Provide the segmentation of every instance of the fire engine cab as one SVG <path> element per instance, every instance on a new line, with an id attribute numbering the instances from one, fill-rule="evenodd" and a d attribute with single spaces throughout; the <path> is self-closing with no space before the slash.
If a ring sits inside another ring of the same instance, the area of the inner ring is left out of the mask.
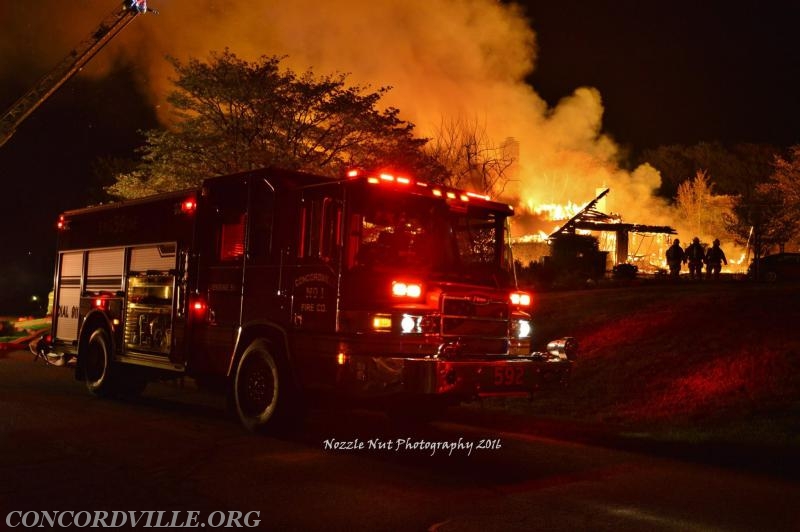
<path id="1" fill-rule="evenodd" d="M 404 176 L 351 172 L 342 180 L 273 168 L 206 179 L 201 188 L 66 212 L 60 218 L 51 352 L 74 361 L 77 375 L 93 393 L 103 396 L 140 392 L 148 380 L 182 376 L 224 381 L 240 421 L 249 429 L 267 429 L 291 418 L 305 396 L 319 392 L 334 392 L 370 401 L 391 398 L 410 409 L 485 396 L 531 394 L 549 383 L 565 383 L 577 348 L 572 337 L 551 341 L 544 352 L 531 352 L 531 295 L 517 289 L 508 239 L 508 220 L 514 209 L 485 196 L 412 180 Z"/>

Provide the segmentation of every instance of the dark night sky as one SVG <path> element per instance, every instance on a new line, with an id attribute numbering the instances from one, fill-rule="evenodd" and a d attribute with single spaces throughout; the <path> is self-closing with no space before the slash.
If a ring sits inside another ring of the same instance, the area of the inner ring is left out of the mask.
<path id="1" fill-rule="evenodd" d="M 800 40 L 798 36 L 800 2 L 646 1 L 621 0 L 605 2 L 562 0 L 556 2 L 529 0 L 527 10 L 537 35 L 540 50 L 538 65 L 530 80 L 540 94 L 552 104 L 578 84 L 598 87 L 605 103 L 604 128 L 617 140 L 638 149 L 676 143 L 691 144 L 702 141 L 759 142 L 788 145 L 800 142 Z"/>
<path id="2" fill-rule="evenodd" d="M 666 144 L 720 140 L 724 142 L 763 142 L 786 146 L 800 142 L 800 92 L 796 78 L 800 69 L 800 43 L 795 35 L 800 17 L 800 3 L 794 2 L 611 1 L 529 0 L 525 8 L 538 39 L 537 66 L 529 82 L 552 105 L 581 85 L 598 88 L 605 104 L 604 131 L 634 151 Z M 3 202 L 0 217 L 0 313 L 9 311 L 10 301 L 28 297 L 27 292 L 45 294 L 49 286 L 54 245 L 53 223 L 60 211 L 85 205 L 92 187 L 90 167 L 99 156 L 130 157 L 140 141 L 137 130 L 155 126 L 155 113 L 136 87 L 137 66 L 122 65 L 104 79 L 74 78 L 36 111 L 0 151 L 0 174 Z M 16 77 L 0 82 L 0 109 L 8 106 L 28 88 Z M 0 16 L 0 25 L 10 23 Z"/>

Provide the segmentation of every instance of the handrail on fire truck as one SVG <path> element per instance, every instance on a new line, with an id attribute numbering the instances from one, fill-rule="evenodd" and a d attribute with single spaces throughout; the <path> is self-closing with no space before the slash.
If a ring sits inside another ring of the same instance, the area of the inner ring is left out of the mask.
<path id="1" fill-rule="evenodd" d="M 18 126 L 35 110 L 60 87 L 87 64 L 106 44 L 139 15 L 147 12 L 158 14 L 154 9 L 148 9 L 146 0 L 125 0 L 122 5 L 104 18 L 93 32 L 86 38 L 11 106 L 4 113 L 0 119 L 0 146 L 4 145 L 15 132 Z"/>

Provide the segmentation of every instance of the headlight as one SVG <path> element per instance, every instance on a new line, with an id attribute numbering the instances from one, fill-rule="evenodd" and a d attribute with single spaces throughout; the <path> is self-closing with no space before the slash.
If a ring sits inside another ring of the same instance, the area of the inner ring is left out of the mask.
<path id="1" fill-rule="evenodd" d="M 512 328 L 512 335 L 519 339 L 529 338 L 533 329 L 529 320 L 514 320 Z"/>
<path id="2" fill-rule="evenodd" d="M 400 322 L 401 331 L 406 334 L 415 332 L 419 332 L 419 322 L 420 318 L 415 316 L 407 315 L 403 315 Z"/>

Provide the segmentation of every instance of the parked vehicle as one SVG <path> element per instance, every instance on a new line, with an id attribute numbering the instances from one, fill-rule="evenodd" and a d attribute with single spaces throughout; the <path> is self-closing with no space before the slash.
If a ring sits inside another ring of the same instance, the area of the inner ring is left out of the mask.
<path id="1" fill-rule="evenodd" d="M 757 265 L 754 260 L 748 268 L 748 277 L 751 279 L 756 279 L 756 270 L 758 270 L 758 280 L 770 282 L 792 280 L 800 280 L 800 253 L 778 253 L 761 257 Z"/>

